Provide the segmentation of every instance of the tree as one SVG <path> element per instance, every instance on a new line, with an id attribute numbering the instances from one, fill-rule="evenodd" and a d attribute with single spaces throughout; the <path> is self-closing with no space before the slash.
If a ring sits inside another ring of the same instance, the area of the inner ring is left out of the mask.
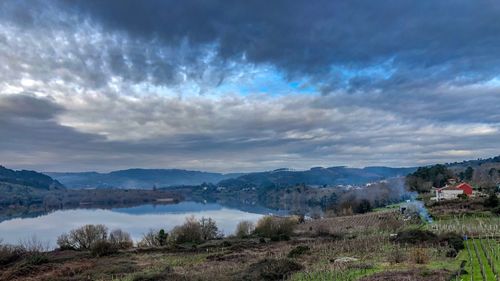
<path id="1" fill-rule="evenodd" d="M 493 191 L 492 193 L 490 193 L 489 197 L 485 200 L 484 205 L 487 207 L 491 208 L 495 208 L 499 206 L 499 200 L 497 196 Z"/>
<path id="2" fill-rule="evenodd" d="M 174 241 L 178 243 L 187 243 L 185 242 L 198 243 L 203 240 L 202 228 L 199 221 L 196 220 L 194 216 L 190 216 L 192 217 L 187 217 L 185 222 L 182 226 L 177 226 L 171 231 L 171 235 Z"/>
<path id="3" fill-rule="evenodd" d="M 168 233 L 166 233 L 164 229 L 160 229 L 157 236 L 158 244 L 161 246 L 165 246 L 167 243 Z"/>
<path id="4" fill-rule="evenodd" d="M 133 242 L 131 238 L 130 234 L 120 229 L 115 229 L 110 233 L 109 238 L 109 242 L 113 244 L 116 248 L 121 249 L 127 249 L 132 247 L 133 246 Z"/>
<path id="5" fill-rule="evenodd" d="M 69 234 L 63 234 L 57 238 L 57 242 L 59 247 L 65 249 L 69 248 L 79 250 L 88 250 L 91 248 L 92 244 L 98 241 L 107 239 L 107 227 L 101 224 L 95 225 L 91 225 L 89 224 L 76 229 L 70 231 Z"/>
<path id="6" fill-rule="evenodd" d="M 443 165 L 439 164 L 434 166 L 426 167 L 421 167 L 417 169 L 414 173 L 410 174 L 406 177 L 406 183 L 410 190 L 420 192 L 418 193 L 430 192 L 432 187 L 440 187 L 445 185 L 448 180 L 454 178 L 454 175 L 452 171 L 448 169 Z"/>
<path id="7" fill-rule="evenodd" d="M 244 238 L 250 236 L 255 228 L 253 222 L 249 221 L 242 221 L 240 222 L 239 222 L 236 228 L 235 235 L 236 236 L 239 238 Z"/>
<path id="8" fill-rule="evenodd" d="M 150 230 L 146 233 L 144 233 L 142 238 L 141 241 L 138 242 L 138 246 L 141 247 L 157 247 L 161 246 L 159 242 L 158 235 L 159 232 L 152 229 L 148 229 Z"/>
<path id="9" fill-rule="evenodd" d="M 366 213 L 372 210 L 372 207 L 370 201 L 366 199 L 362 199 L 358 205 L 356 206 L 355 211 L 356 213 L 360 213 L 361 214 Z"/>
<path id="10" fill-rule="evenodd" d="M 467 181 L 471 181 L 473 177 L 474 171 L 474 169 L 473 168 L 469 166 L 469 168 L 468 166 L 464 173 L 464 179 Z"/>
<path id="11" fill-rule="evenodd" d="M 201 231 L 203 240 L 209 240 L 217 238 L 219 233 L 218 232 L 218 228 L 215 221 L 213 219 L 209 218 L 202 217 L 200 221 L 199 222 L 201 227 Z"/>

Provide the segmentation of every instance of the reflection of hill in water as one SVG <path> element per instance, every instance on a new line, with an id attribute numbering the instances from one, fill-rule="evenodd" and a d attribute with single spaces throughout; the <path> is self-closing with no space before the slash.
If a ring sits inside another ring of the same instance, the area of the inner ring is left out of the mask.
<path id="1" fill-rule="evenodd" d="M 66 210 L 89 209 L 104 209 L 111 210 L 112 212 L 135 215 L 152 214 L 177 214 L 221 210 L 225 208 L 238 210 L 250 213 L 268 215 L 268 214 L 281 215 L 287 215 L 289 211 L 283 210 L 276 210 L 257 205 L 244 204 L 240 202 L 228 203 L 208 202 L 208 203 L 192 201 L 182 201 L 175 204 L 153 204 L 149 203 L 141 205 L 137 205 L 129 206 L 122 204 L 103 206 L 92 206 L 63 208 L 47 209 L 29 209 L 19 212 L 0 214 L 0 222 L 18 218 L 34 218 L 47 215 L 52 212 L 60 210 L 64 211 Z"/>
<path id="2" fill-rule="evenodd" d="M 114 212 L 130 214 L 149 214 L 170 213 L 174 214 L 192 212 L 210 211 L 219 210 L 224 207 L 220 205 L 215 203 L 207 203 L 207 204 L 191 201 L 183 201 L 176 204 L 162 205 L 158 205 L 150 204 L 131 207 L 125 208 L 112 208 L 111 210 Z"/>
<path id="3" fill-rule="evenodd" d="M 284 215 L 288 215 L 289 211 L 281 209 L 273 209 L 265 207 L 261 205 L 257 205 L 243 204 L 240 202 L 236 202 L 233 204 L 225 202 L 222 205 L 229 208 L 236 209 L 247 212 L 252 213 L 267 215 L 270 214 L 284 216 Z"/>
<path id="4" fill-rule="evenodd" d="M 184 201 L 176 204 L 162 205 L 152 205 L 154 204 L 143 205 L 126 208 L 112 208 L 111 210 L 114 212 L 138 215 L 147 214 L 160 214 L 164 213 L 177 214 L 197 212 L 221 210 L 225 208 L 234 209 L 250 213 L 261 214 L 270 214 L 285 215 L 288 213 L 283 210 L 274 210 L 260 206 L 240 204 L 221 204 L 212 202 L 206 203 L 191 201 Z"/>

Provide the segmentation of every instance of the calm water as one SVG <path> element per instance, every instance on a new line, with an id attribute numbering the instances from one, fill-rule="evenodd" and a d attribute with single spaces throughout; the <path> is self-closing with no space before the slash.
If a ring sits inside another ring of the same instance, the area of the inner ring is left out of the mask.
<path id="1" fill-rule="evenodd" d="M 233 233 L 238 222 L 242 220 L 256 221 L 264 215 L 273 211 L 263 208 L 253 208 L 242 210 L 226 207 L 213 203 L 205 204 L 187 201 L 171 205 L 144 205 L 126 208 L 104 209 L 86 209 L 60 210 L 34 218 L 17 218 L 0 222 L 0 238 L 3 242 L 15 244 L 22 240 L 30 239 L 33 235 L 51 247 L 55 247 L 55 243 L 58 236 L 63 233 L 86 224 L 104 224 L 111 230 L 115 228 L 120 228 L 130 233 L 135 241 L 141 240 L 142 234 L 152 228 L 156 229 L 163 228 L 170 231 L 174 226 L 182 224 L 187 216 L 194 215 L 197 219 L 203 216 L 215 219 L 220 230 L 227 235 Z"/>

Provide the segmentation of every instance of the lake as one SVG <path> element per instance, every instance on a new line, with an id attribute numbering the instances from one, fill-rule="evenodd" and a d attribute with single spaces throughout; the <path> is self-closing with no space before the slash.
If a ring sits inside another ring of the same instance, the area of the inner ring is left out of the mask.
<path id="1" fill-rule="evenodd" d="M 225 235 L 232 234 L 240 221 L 247 220 L 255 222 L 263 216 L 271 213 L 278 214 L 284 213 L 256 206 L 252 207 L 246 207 L 242 210 L 232 207 L 226 207 L 216 203 L 201 203 L 189 201 L 185 201 L 176 204 L 164 205 L 142 205 L 133 207 L 104 209 L 82 209 L 58 210 L 36 217 L 11 219 L 0 222 L 0 238 L 5 243 L 16 244 L 23 240 L 31 239 L 34 235 L 39 240 L 47 244 L 52 248 L 56 246 L 56 240 L 59 235 L 86 224 L 105 224 L 110 230 L 119 228 L 130 233 L 134 241 L 138 241 L 150 229 L 158 229 L 162 228 L 168 231 L 184 222 L 186 217 L 193 215 L 198 219 L 202 217 L 210 217 L 216 221 L 219 228 Z"/>

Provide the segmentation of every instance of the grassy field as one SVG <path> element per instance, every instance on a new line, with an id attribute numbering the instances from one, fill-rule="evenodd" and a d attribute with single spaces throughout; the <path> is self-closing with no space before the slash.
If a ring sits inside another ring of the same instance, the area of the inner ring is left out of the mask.
<path id="1" fill-rule="evenodd" d="M 472 280 L 494 281 L 500 267 L 499 260 L 500 247 L 498 237 L 499 218 L 492 216 L 445 216 L 437 219 L 431 224 L 423 223 L 417 214 L 411 219 L 400 214 L 399 209 L 397 205 L 366 214 L 310 220 L 297 224 L 289 240 L 278 241 L 253 235 L 247 238 L 230 237 L 223 239 L 205 241 L 200 243 L 170 244 L 164 247 L 142 248 L 138 247 L 101 257 L 92 256 L 90 252 L 66 250 L 43 253 L 41 257 L 27 255 L 10 263 L 3 255 L 0 246 L 0 280 L 63 281 L 98 280 L 102 281 L 181 280 L 229 280 L 330 280 L 355 281 L 403 280 L 428 281 Z M 465 248 L 457 252 L 452 249 L 454 244 L 449 238 L 449 232 L 455 232 L 455 237 L 460 242 L 463 235 L 470 235 Z M 463 274 L 458 275 L 462 261 L 466 261 Z"/>
<path id="2" fill-rule="evenodd" d="M 461 252 L 457 258 L 463 260 L 469 261 L 465 268 L 468 273 L 460 276 L 462 280 L 466 281 L 471 280 L 491 280 L 495 281 L 498 280 L 498 269 L 500 266 L 500 261 L 498 258 L 498 250 L 499 244 L 498 240 L 485 238 L 486 239 L 469 239 L 466 243 L 467 249 Z"/>

